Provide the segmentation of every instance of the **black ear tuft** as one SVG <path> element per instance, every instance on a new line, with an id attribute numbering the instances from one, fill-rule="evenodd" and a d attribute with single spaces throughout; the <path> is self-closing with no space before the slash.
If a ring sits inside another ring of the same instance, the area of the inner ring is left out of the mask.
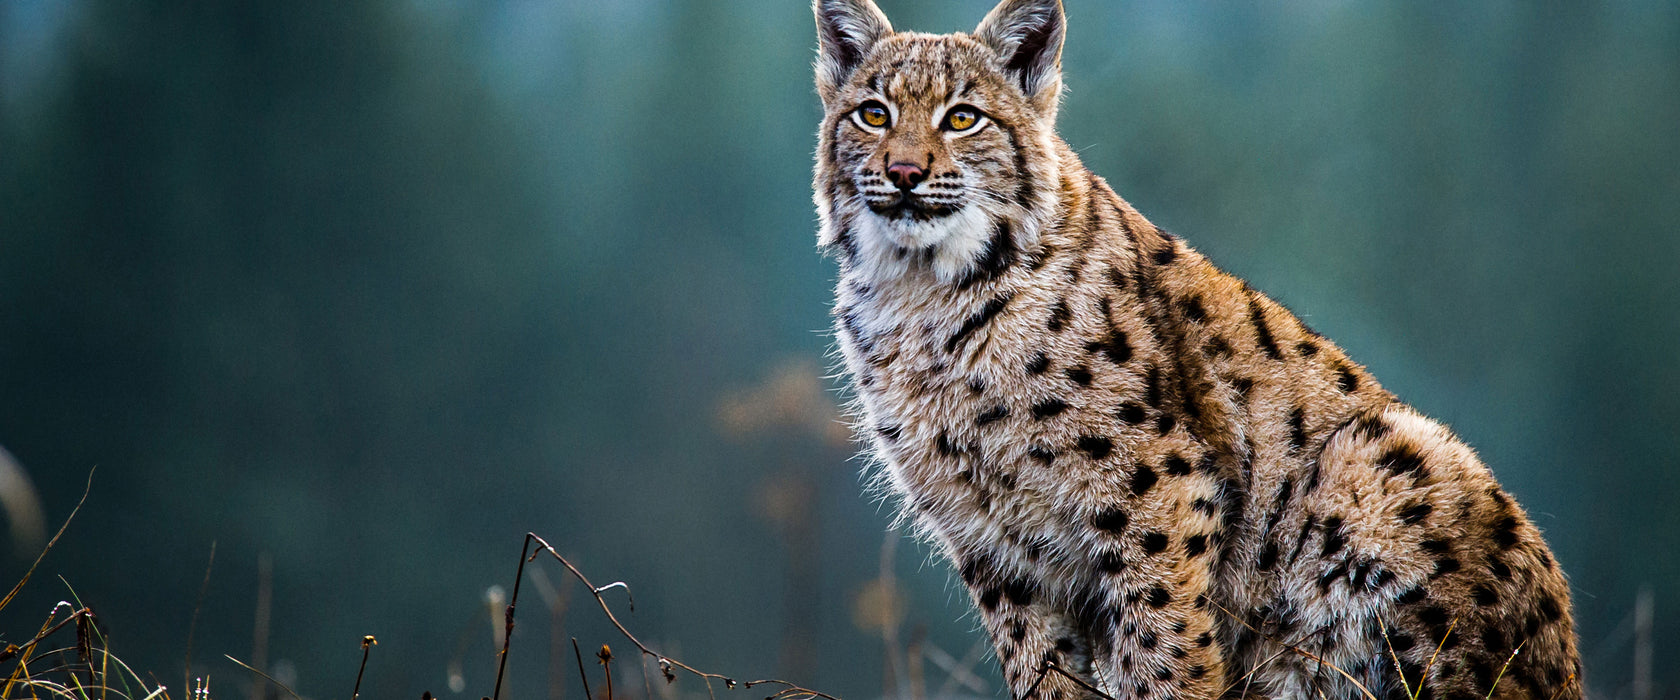
<path id="1" fill-rule="evenodd" d="M 1053 107 L 1060 90 L 1059 59 L 1065 35 L 1065 18 L 1060 0 L 1002 0 L 975 29 L 974 36 L 989 46 L 1003 58 L 1002 69 L 1013 77 L 1026 96 L 1036 103 Z"/>
<path id="2" fill-rule="evenodd" d="M 890 23 L 872 0 L 814 0 L 813 7 L 817 25 L 819 42 L 819 54 L 815 67 L 817 86 L 825 101 L 842 85 L 878 41 L 893 32 Z"/>

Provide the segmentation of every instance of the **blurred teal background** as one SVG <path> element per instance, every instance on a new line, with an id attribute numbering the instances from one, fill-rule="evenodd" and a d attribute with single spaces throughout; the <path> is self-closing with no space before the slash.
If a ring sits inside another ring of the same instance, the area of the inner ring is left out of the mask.
<path id="1" fill-rule="evenodd" d="M 914 672 L 868 623 L 896 621 L 898 646 L 922 644 L 930 694 L 944 682 L 936 651 L 961 658 L 980 637 L 946 568 L 908 540 L 888 554 L 897 585 L 877 581 L 890 510 L 860 492 L 859 464 L 832 434 L 826 309 L 835 267 L 815 251 L 809 175 L 819 105 L 811 86 L 814 25 L 804 0 L 131 2 L 0 0 L 0 442 L 29 471 L 55 529 L 97 465 L 92 497 L 21 598 L 0 614 L 5 641 L 26 639 L 69 584 L 99 612 L 119 656 L 179 689 L 191 628 L 193 668 L 222 696 L 241 696 L 250 676 L 221 657 L 258 658 L 306 697 L 348 696 L 364 633 L 379 636 L 362 690 L 375 697 L 482 697 L 494 679 L 488 587 L 511 585 L 522 533 L 541 533 L 600 582 L 628 580 L 637 608 L 608 593 L 635 631 L 694 665 L 742 677 L 781 675 L 850 698 L 876 697 Z M 1640 585 L 1654 589 L 1657 697 L 1680 695 L 1680 147 L 1680 5 L 1672 2 L 1256 3 L 1070 0 L 1061 131 L 1088 164 L 1140 209 L 1337 340 L 1400 396 L 1454 426 L 1536 518 L 1571 577 L 1591 687 L 1604 698 L 1627 697 L 1634 657 L 1630 618 Z M 543 600 L 527 585 L 511 664 L 513 697 L 582 696 L 568 650 L 556 669 Z M 989 0 L 944 3 L 882 2 L 899 29 L 966 31 L 990 8 Z M 632 657 L 572 590 L 563 634 Z M 11 584 L 34 555 L 0 554 L 0 583 Z M 266 643 L 254 640 L 263 581 L 271 593 Z M 212 541 L 217 553 L 196 624 L 192 622 Z M 449 690 L 450 661 L 458 660 L 465 691 Z"/>

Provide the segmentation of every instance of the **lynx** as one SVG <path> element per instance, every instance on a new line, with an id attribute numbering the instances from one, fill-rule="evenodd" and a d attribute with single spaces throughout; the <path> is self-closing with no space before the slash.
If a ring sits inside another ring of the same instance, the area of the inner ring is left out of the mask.
<path id="1" fill-rule="evenodd" d="M 1155 226 L 1087 169 L 1054 131 L 1061 87 L 1060 53 L 1068 23 L 1058 0 L 1004 0 L 969 34 L 897 33 L 871 0 L 816 0 L 816 86 L 824 107 L 813 179 L 822 246 L 839 260 L 834 327 L 853 391 L 856 428 L 908 522 L 952 562 L 971 594 L 1015 698 L 1361 698 L 1580 698 L 1581 687 L 1567 582 L 1535 527 L 1463 441 L 1399 401 L 1339 349 L 1278 304 Z"/>

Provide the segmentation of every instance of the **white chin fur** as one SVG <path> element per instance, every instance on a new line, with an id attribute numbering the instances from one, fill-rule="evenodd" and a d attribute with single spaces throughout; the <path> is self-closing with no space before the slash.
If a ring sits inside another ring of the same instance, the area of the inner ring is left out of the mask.
<path id="1" fill-rule="evenodd" d="M 931 271 L 942 282 L 954 282 L 976 263 L 992 233 L 995 218 L 977 205 L 971 203 L 946 216 L 925 221 L 909 219 L 887 219 L 867 210 L 858 212 L 855 219 L 859 258 L 854 263 L 857 272 L 876 280 L 902 277 L 914 267 L 931 264 Z"/>

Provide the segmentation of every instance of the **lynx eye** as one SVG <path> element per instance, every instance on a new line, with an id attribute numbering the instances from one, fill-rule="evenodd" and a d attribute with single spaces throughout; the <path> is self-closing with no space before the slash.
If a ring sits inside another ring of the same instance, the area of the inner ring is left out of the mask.
<path id="1" fill-rule="evenodd" d="M 943 128 L 952 131 L 965 131 L 973 128 L 980 122 L 980 115 L 975 109 L 965 106 L 959 106 L 950 110 L 945 117 Z"/>
<path id="2" fill-rule="evenodd" d="M 858 119 L 865 125 L 876 128 L 887 127 L 891 120 L 890 114 L 887 108 L 878 101 L 870 100 L 858 107 L 855 113 Z"/>

